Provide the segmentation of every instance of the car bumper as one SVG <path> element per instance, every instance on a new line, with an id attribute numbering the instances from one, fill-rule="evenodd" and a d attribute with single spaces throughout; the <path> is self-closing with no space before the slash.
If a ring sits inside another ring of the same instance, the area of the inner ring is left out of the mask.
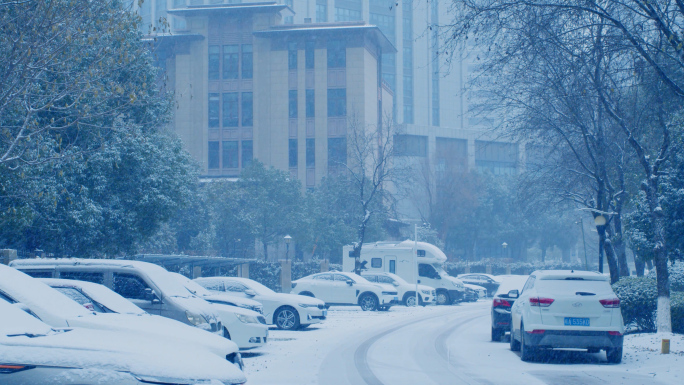
<path id="1" fill-rule="evenodd" d="M 525 343 L 530 346 L 541 348 L 568 348 L 585 349 L 596 348 L 600 349 L 619 348 L 623 347 L 623 341 L 624 337 L 621 335 L 612 335 L 607 331 L 564 330 L 545 330 L 544 333 L 536 334 L 525 332 Z"/>
<path id="2" fill-rule="evenodd" d="M 240 350 L 256 348 L 265 345 L 267 342 L 269 334 L 269 329 L 267 325 L 261 324 L 251 324 L 243 324 L 239 331 L 231 332 L 231 338 L 238 346 Z"/>
<path id="3" fill-rule="evenodd" d="M 400 303 L 398 296 L 382 296 L 380 300 L 380 302 L 379 306 L 382 307 L 388 308 L 392 306 L 397 305 Z"/>
<path id="4" fill-rule="evenodd" d="M 318 308 L 305 308 L 300 310 L 300 324 L 306 324 L 304 325 L 310 324 L 319 323 L 323 321 L 327 318 L 327 310 Z"/>
<path id="5" fill-rule="evenodd" d="M 460 302 L 464 300 L 465 298 L 465 293 L 464 291 L 454 290 L 448 290 L 449 298 L 454 302 Z"/>
<path id="6" fill-rule="evenodd" d="M 510 330 L 511 316 L 511 312 L 501 309 L 492 309 L 492 328 L 499 329 Z"/>

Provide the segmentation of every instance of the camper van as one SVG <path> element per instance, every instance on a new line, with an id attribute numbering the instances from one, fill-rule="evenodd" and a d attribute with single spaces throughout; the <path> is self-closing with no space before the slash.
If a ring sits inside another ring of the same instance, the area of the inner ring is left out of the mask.
<path id="1" fill-rule="evenodd" d="M 364 244 L 361 251 L 360 262 L 365 263 L 364 271 L 373 272 L 387 272 L 395 274 L 412 284 L 416 284 L 416 277 L 420 284 L 436 288 L 436 301 L 438 305 L 446 305 L 462 301 L 464 297 L 465 290 L 463 282 L 456 278 L 449 276 L 444 269 L 443 266 L 447 259 L 445 254 L 437 247 L 429 243 L 407 240 L 402 242 L 380 242 Z M 353 249 L 351 245 L 343 246 L 343 270 L 349 272 L 355 269 L 355 260 L 353 256 Z"/>

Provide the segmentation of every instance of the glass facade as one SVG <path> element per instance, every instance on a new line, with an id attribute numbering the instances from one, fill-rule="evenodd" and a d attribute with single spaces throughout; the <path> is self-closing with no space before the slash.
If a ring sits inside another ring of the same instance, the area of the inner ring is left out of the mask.
<path id="1" fill-rule="evenodd" d="M 413 4 L 412 0 L 404 0 L 402 3 L 402 27 L 403 31 L 402 35 L 403 45 L 403 116 L 403 122 L 407 124 L 414 124 L 414 94 L 413 53 Z"/>
<path id="2" fill-rule="evenodd" d="M 327 12 L 328 12 L 327 1 L 325 0 L 317 0 L 316 3 L 316 22 L 320 23 L 321 22 L 326 22 L 328 21 Z"/>

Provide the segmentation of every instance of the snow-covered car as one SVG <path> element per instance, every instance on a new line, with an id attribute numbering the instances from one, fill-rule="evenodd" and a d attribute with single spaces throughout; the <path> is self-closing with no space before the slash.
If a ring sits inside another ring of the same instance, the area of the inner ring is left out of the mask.
<path id="1" fill-rule="evenodd" d="M 173 340 L 190 345 L 200 345 L 204 348 L 242 368 L 242 360 L 236 344 L 231 341 L 213 333 L 162 317 L 146 317 L 137 315 L 109 313 L 97 313 L 88 309 L 40 281 L 10 267 L 0 264 L 0 299 L 19 305 L 50 326 L 59 328 L 64 327 L 79 327 L 89 329 L 117 331 L 136 333 L 147 336 L 157 336 L 163 339 Z"/>
<path id="2" fill-rule="evenodd" d="M 521 350 L 521 360 L 526 361 L 534 359 L 540 350 L 558 348 L 587 349 L 590 353 L 605 349 L 608 362 L 617 364 L 622 360 L 624 327 L 620 306 L 620 301 L 610 286 L 609 277 L 595 272 L 579 271 L 548 270 L 533 272 L 527 280 L 519 297 L 512 306 L 511 338 L 510 346 L 513 351 Z M 508 294 L 514 297 L 516 292 Z"/>
<path id="3" fill-rule="evenodd" d="M 207 290 L 196 282 L 178 273 L 172 273 L 172 275 L 176 276 L 187 289 L 192 293 L 210 303 L 215 304 L 220 304 L 240 307 L 246 309 L 251 310 L 263 315 L 263 305 L 259 302 L 251 299 L 239 297 L 221 292 Z"/>
<path id="4" fill-rule="evenodd" d="M 388 309 L 392 306 L 399 303 L 398 291 L 393 285 L 370 282 L 360 275 L 344 272 L 326 272 L 307 276 L 292 282 L 293 291 L 303 296 L 309 296 L 324 300 L 327 306 L 340 305 L 358 305 L 365 311 L 383 310 Z"/>
<path id="5" fill-rule="evenodd" d="M 77 385 L 88 384 L 111 385 L 174 384 L 243 384 L 246 380 L 244 374 L 231 363 L 197 346 L 135 333 L 105 331 L 76 328 L 53 328 L 25 312 L 20 307 L 0 299 L 0 383 L 4 385 Z"/>
<path id="6" fill-rule="evenodd" d="M 464 283 L 464 286 L 466 290 L 466 296 L 465 300 L 471 302 L 476 301 L 481 298 L 485 298 L 487 295 L 487 290 L 483 287 L 475 285 Z"/>
<path id="7" fill-rule="evenodd" d="M 40 280 L 75 301 L 83 305 L 88 309 L 101 313 L 111 313 L 128 314 L 156 318 L 158 322 L 164 323 L 171 321 L 159 316 L 151 315 L 104 286 L 90 282 L 71 280 L 45 278 Z M 254 348 L 265 344 L 268 333 L 268 328 L 265 324 L 265 319 L 258 313 L 248 310 L 226 305 L 217 305 L 216 310 L 220 315 L 224 331 L 224 336 L 237 344 L 240 349 Z"/>
<path id="8" fill-rule="evenodd" d="M 324 302 L 313 298 L 291 294 L 277 293 L 263 285 L 251 279 L 235 277 L 206 277 L 193 280 L 208 290 L 223 293 L 242 298 L 249 298 L 262 303 L 267 324 L 274 324 L 280 329 L 290 330 L 307 327 L 312 324 L 322 322 L 327 316 L 327 310 Z"/>
<path id="9" fill-rule="evenodd" d="M 529 276 L 508 276 L 502 279 L 501 283 L 494 296 L 492 301 L 491 318 L 491 339 L 496 342 L 501 341 L 506 332 L 510 331 L 511 315 L 511 307 L 515 302 L 525 283 Z"/>
<path id="10" fill-rule="evenodd" d="M 39 278 L 59 278 L 86 281 L 104 285 L 149 313 L 173 319 L 223 336 L 223 330 L 218 315 L 206 301 L 189 293 L 185 287 L 168 275 L 168 271 L 160 266 L 145 262 L 125 260 L 65 258 L 61 259 L 23 259 L 12 261 L 11 266 L 31 276 Z"/>
<path id="11" fill-rule="evenodd" d="M 389 284 L 394 286 L 398 292 L 398 297 L 403 305 L 408 306 L 416 306 L 416 285 L 409 283 L 402 278 L 395 274 L 383 272 L 362 272 L 361 276 L 368 280 L 369 282 L 374 283 Z M 424 306 L 434 304 L 436 295 L 436 292 L 434 288 L 424 285 L 418 284 L 418 295 L 419 305 Z"/>
<path id="12" fill-rule="evenodd" d="M 492 296 L 497 290 L 501 282 L 500 278 L 490 274 L 474 273 L 467 273 L 465 274 L 461 274 L 456 277 L 465 283 L 463 284 L 469 284 L 479 286 L 485 288 L 488 296 Z"/>
<path id="13" fill-rule="evenodd" d="M 213 294 L 195 282 L 180 274 L 176 273 L 168 273 L 173 276 L 191 292 L 196 295 L 206 300 L 215 307 L 221 318 L 224 328 L 224 337 L 228 338 L 235 342 L 241 349 L 250 349 L 265 345 L 268 337 L 268 328 L 265 317 L 261 314 L 254 311 L 227 304 L 224 302 L 222 297 L 230 297 L 226 295 Z"/>

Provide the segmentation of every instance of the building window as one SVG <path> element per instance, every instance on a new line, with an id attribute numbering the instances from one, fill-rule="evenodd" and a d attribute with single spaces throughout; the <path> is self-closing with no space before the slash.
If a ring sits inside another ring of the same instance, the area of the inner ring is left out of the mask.
<path id="1" fill-rule="evenodd" d="M 252 164 L 253 156 L 253 141 L 251 140 L 243 140 L 242 143 L 242 168 L 244 168 L 248 167 Z"/>
<path id="2" fill-rule="evenodd" d="M 217 169 L 220 167 L 219 148 L 219 141 L 210 141 L 208 144 L 208 169 Z"/>
<path id="3" fill-rule="evenodd" d="M 223 93 L 223 127 L 238 127 L 238 93 L 234 92 L 232 93 Z"/>
<path id="4" fill-rule="evenodd" d="M 427 136 L 411 135 L 394 135 L 394 155 L 399 156 L 404 156 L 427 157 Z"/>
<path id="5" fill-rule="evenodd" d="M 297 68 L 297 44 L 295 43 L 289 43 L 288 48 L 288 69 L 291 70 L 296 70 Z"/>
<path id="6" fill-rule="evenodd" d="M 346 164 L 347 160 L 347 147 L 346 138 L 328 138 L 328 168 L 338 168 Z"/>
<path id="7" fill-rule="evenodd" d="M 315 43 L 313 42 L 306 42 L 305 49 L 305 68 L 308 69 L 313 69 L 315 66 Z"/>
<path id="8" fill-rule="evenodd" d="M 253 96 L 252 92 L 243 92 L 242 95 L 242 104 L 241 102 L 242 108 L 241 114 L 242 120 L 242 126 L 248 127 L 253 125 Z"/>
<path id="9" fill-rule="evenodd" d="M 316 22 L 320 23 L 322 22 L 326 22 L 328 21 L 327 14 L 328 9 L 327 8 L 327 0 L 317 0 L 316 3 Z"/>
<path id="10" fill-rule="evenodd" d="M 327 49 L 327 64 L 328 68 L 344 68 L 346 65 L 346 48 L 343 42 L 339 41 L 329 41 Z"/>
<path id="11" fill-rule="evenodd" d="M 315 117 L 315 91 L 312 89 L 308 89 L 304 92 L 306 92 L 306 117 L 309 118 Z"/>
<path id="12" fill-rule="evenodd" d="M 292 168 L 296 168 L 298 165 L 298 143 L 297 139 L 289 139 L 289 146 L 288 150 L 289 156 L 289 167 Z"/>
<path id="13" fill-rule="evenodd" d="M 337 117 L 346 116 L 346 89 L 343 88 L 339 89 L 327 89 L 327 97 L 328 117 Z"/>
<path id="14" fill-rule="evenodd" d="M 222 146 L 223 144 L 223 168 L 239 168 L 238 161 L 238 141 L 223 141 Z"/>
<path id="15" fill-rule="evenodd" d="M 476 166 L 480 172 L 488 171 L 496 175 L 512 175 L 516 173 L 518 156 L 518 145 L 515 143 L 508 143 L 484 141 L 475 141 L 475 158 Z"/>
<path id="16" fill-rule="evenodd" d="M 289 115 L 288 113 L 289 118 L 297 118 L 298 116 L 297 94 L 297 90 L 289 90 L 288 94 L 289 98 L 288 108 L 289 112 Z"/>
<path id="17" fill-rule="evenodd" d="M 208 75 L 210 80 L 215 80 L 219 79 L 220 67 L 220 46 L 216 45 L 213 45 L 208 48 L 209 55 L 208 66 Z"/>
<path id="18" fill-rule="evenodd" d="M 362 20 L 362 15 L 360 10 L 336 7 L 335 10 L 335 21 L 339 22 L 344 21 L 355 21 Z"/>
<path id="19" fill-rule="evenodd" d="M 220 95 L 216 93 L 209 94 L 208 113 L 208 119 L 209 127 L 219 127 L 219 123 Z"/>
<path id="20" fill-rule="evenodd" d="M 223 45 L 223 79 L 237 79 L 239 72 L 239 45 Z"/>
<path id="21" fill-rule="evenodd" d="M 242 79 L 253 79 L 253 46 L 250 44 L 242 44 Z"/>
<path id="22" fill-rule="evenodd" d="M 315 167 L 315 139 L 311 138 L 307 139 L 306 140 L 306 167 L 311 168 Z"/>

